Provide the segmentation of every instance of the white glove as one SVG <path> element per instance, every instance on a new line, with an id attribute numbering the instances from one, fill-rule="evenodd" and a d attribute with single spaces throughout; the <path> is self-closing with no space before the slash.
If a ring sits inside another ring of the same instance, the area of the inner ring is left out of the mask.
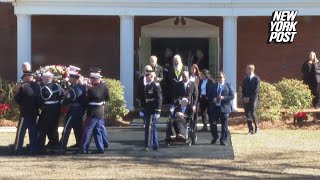
<path id="1" fill-rule="evenodd" d="M 139 113 L 140 117 L 144 117 L 144 114 L 141 110 Z"/>
<path id="2" fill-rule="evenodd" d="M 157 113 L 153 116 L 157 119 L 160 118 L 160 114 L 158 113 Z"/>

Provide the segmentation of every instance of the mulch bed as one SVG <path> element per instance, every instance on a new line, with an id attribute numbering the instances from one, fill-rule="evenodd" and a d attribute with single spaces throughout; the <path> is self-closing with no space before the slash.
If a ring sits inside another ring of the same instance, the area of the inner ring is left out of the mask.
<path id="1" fill-rule="evenodd" d="M 305 121 L 302 125 L 297 125 L 293 124 L 293 118 L 274 122 L 260 122 L 259 127 L 261 129 L 292 129 L 292 130 L 296 129 L 309 130 L 320 130 L 320 121 L 316 120 L 313 119 L 313 117 L 309 117 L 309 120 Z M 247 127 L 246 120 L 244 116 L 236 116 L 238 117 L 234 117 L 230 118 L 229 125 L 230 128 L 236 130 L 240 130 L 247 129 Z"/>
<path id="2" fill-rule="evenodd" d="M 4 119 L 0 119 L 0 127 L 16 127 L 17 125 L 17 121 L 8 120 Z"/>

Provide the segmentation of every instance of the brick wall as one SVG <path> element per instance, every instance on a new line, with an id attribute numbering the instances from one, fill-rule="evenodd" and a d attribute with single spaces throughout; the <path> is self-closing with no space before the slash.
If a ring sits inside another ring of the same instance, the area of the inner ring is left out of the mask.
<path id="1" fill-rule="evenodd" d="M 16 50 L 17 39 L 16 32 L 16 17 L 14 14 L 13 7 L 11 4 L 7 3 L 0 3 L 0 65 L 0 77 L 11 80 L 16 80 L 16 57 L 17 59 Z"/>
<path id="2" fill-rule="evenodd" d="M 238 81 L 239 83 L 242 79 L 244 75 L 245 64 L 251 63 L 256 65 L 256 73 L 261 76 L 261 79 L 266 81 L 275 82 L 280 81 L 283 77 L 290 78 L 301 78 L 301 72 L 300 70 L 303 62 L 307 60 L 310 50 L 315 50 L 319 55 L 320 45 L 319 47 L 320 35 L 319 31 L 320 27 L 320 17 L 297 17 L 298 24 L 297 25 L 297 35 L 296 35 L 293 43 L 289 44 L 274 44 L 276 43 L 267 44 L 269 33 L 269 27 L 270 17 L 240 17 L 238 20 L 238 62 L 237 66 L 238 70 Z"/>
<path id="3" fill-rule="evenodd" d="M 89 74 L 88 70 L 89 66 L 95 66 L 103 68 L 102 74 L 105 76 L 119 79 L 120 55 L 120 22 L 119 16 L 32 16 L 32 61 L 33 69 L 37 69 L 40 65 L 57 64 L 67 65 L 71 64 L 79 66 L 83 69 L 83 74 Z M 16 54 L 17 50 L 16 38 L 17 34 L 16 17 L 14 14 L 12 4 L 0 3 L 0 59 L 1 63 L 0 70 L 0 76 L 12 80 L 16 80 Z"/>
<path id="4" fill-rule="evenodd" d="M 52 64 L 72 64 L 80 67 L 84 70 L 83 73 L 87 75 L 89 66 L 101 67 L 103 69 L 102 74 L 109 77 L 119 79 L 120 56 L 119 45 L 120 41 L 119 36 L 120 30 L 119 21 L 119 17 L 105 16 L 32 16 L 32 58 L 33 66 L 38 67 L 41 65 Z"/>

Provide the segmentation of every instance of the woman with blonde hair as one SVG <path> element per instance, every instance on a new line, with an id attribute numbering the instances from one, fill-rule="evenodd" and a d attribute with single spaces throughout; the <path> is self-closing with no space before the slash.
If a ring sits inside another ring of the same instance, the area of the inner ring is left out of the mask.
<path id="1" fill-rule="evenodd" d="M 177 99 L 176 94 L 176 87 L 178 83 L 179 82 L 183 80 L 182 76 L 184 71 L 188 71 L 188 67 L 184 65 L 183 66 L 182 60 L 180 55 L 175 55 L 173 58 L 173 66 L 169 72 L 170 85 L 171 95 L 171 103 L 172 101 L 175 103 Z"/>
<path id="2" fill-rule="evenodd" d="M 312 102 L 312 103 L 315 108 L 317 108 L 318 98 L 317 87 L 317 83 L 316 76 L 318 76 L 320 75 L 320 74 L 316 75 L 315 65 L 317 64 L 317 70 L 319 73 L 320 67 L 319 60 L 317 59 L 316 54 L 313 50 L 309 54 L 309 58 L 303 65 L 301 71 L 303 74 L 303 82 L 308 86 L 311 91 L 312 95 L 315 97 Z M 320 80 L 319 76 L 318 78 Z"/>

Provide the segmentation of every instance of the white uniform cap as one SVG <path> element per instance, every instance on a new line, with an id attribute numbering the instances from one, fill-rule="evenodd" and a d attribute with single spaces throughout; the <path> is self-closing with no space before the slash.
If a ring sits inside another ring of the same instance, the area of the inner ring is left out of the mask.
<path id="1" fill-rule="evenodd" d="M 182 100 L 180 101 L 187 103 L 188 103 L 189 100 L 186 98 L 182 98 Z"/>
<path id="2" fill-rule="evenodd" d="M 70 71 L 69 73 L 69 77 L 72 78 L 79 78 L 81 75 L 78 73 L 74 71 Z"/>
<path id="3" fill-rule="evenodd" d="M 48 72 L 43 73 L 42 77 L 53 77 L 53 75 L 50 71 L 46 71 Z"/>
<path id="4" fill-rule="evenodd" d="M 72 65 L 69 65 L 69 68 L 74 71 L 77 71 L 82 70 L 80 68 Z"/>
<path id="5" fill-rule="evenodd" d="M 99 73 L 90 73 L 90 77 L 93 78 L 94 78 L 98 79 L 102 77 Z"/>

